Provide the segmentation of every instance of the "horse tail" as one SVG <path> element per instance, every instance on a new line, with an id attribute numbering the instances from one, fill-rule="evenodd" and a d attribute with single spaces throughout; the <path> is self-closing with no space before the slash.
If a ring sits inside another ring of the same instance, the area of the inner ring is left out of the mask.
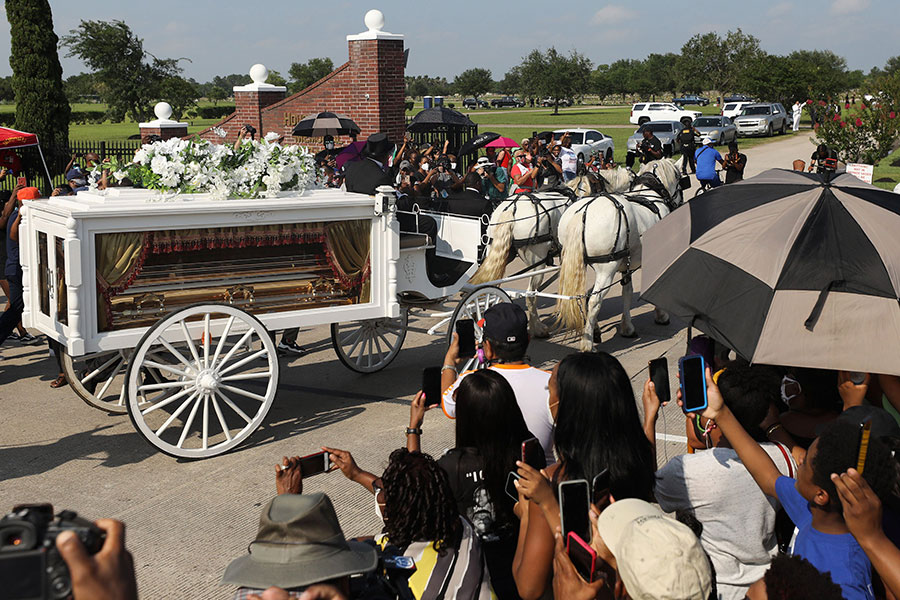
<path id="1" fill-rule="evenodd" d="M 585 250 L 583 238 L 584 230 L 584 221 L 581 214 L 574 214 L 570 221 L 566 224 L 564 235 L 560 236 L 564 241 L 561 253 L 561 261 L 559 283 L 559 294 L 565 296 L 581 296 L 585 290 L 585 262 L 584 258 Z M 556 322 L 564 328 L 579 331 L 583 329 L 585 324 L 584 299 L 580 298 L 558 300 Z"/>
<path id="2" fill-rule="evenodd" d="M 488 249 L 488 254 L 476 272 L 469 281 L 473 284 L 481 284 L 497 280 L 503 277 L 507 265 L 512 239 L 512 235 L 515 217 L 513 211 L 506 210 L 497 215 L 495 224 L 491 225 L 493 236 Z"/>

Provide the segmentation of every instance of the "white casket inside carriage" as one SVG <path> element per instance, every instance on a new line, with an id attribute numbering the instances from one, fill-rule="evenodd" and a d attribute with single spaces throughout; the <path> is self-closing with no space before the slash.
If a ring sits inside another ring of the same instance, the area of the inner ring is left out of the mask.
<path id="1" fill-rule="evenodd" d="M 163 195 L 150 189 L 113 188 L 103 192 L 82 192 L 75 196 L 25 202 L 20 237 L 25 302 L 24 323 L 57 341 L 73 356 L 104 350 L 134 348 L 146 330 L 164 315 L 192 304 L 217 302 L 234 305 L 258 317 L 269 331 L 336 322 L 398 316 L 395 268 L 400 251 L 394 213 L 382 210 L 389 198 L 326 190 L 280 193 L 274 198 L 215 200 L 206 194 Z"/>

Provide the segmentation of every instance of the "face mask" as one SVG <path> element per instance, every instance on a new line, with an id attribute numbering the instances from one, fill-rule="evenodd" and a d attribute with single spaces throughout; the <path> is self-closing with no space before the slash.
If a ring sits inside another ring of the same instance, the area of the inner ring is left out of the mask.
<path id="1" fill-rule="evenodd" d="M 800 385 L 798 381 L 788 376 L 784 376 L 781 385 L 781 398 L 790 409 L 792 400 L 798 396 L 800 391 Z M 788 394 L 787 389 L 790 386 L 796 386 L 797 393 L 792 394 Z"/>
<path id="2" fill-rule="evenodd" d="M 451 170 L 455 170 L 457 166 L 457 163 L 453 162 L 450 163 Z"/>
<path id="3" fill-rule="evenodd" d="M 375 497 L 375 513 L 380 520 L 384 522 L 384 517 L 381 509 L 381 505 L 378 503 L 377 494 Z"/>
<path id="4" fill-rule="evenodd" d="M 325 142 L 324 145 L 325 149 L 330 151 L 334 149 L 334 142 L 333 142 L 327 141 L 329 142 Z"/>
<path id="5" fill-rule="evenodd" d="M 421 165 L 421 166 L 424 171 L 428 171 L 430 166 L 428 162 L 426 162 Z"/>

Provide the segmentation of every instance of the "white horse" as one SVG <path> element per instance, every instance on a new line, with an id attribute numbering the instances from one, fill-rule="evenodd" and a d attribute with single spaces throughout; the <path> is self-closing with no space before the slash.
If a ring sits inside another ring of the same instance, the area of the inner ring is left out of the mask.
<path id="1" fill-rule="evenodd" d="M 633 288 L 629 273 L 641 266 L 641 235 L 683 201 L 680 186 L 681 170 L 672 159 L 662 159 L 643 165 L 631 191 L 623 194 L 608 194 L 583 198 L 568 208 L 560 220 L 559 233 L 562 250 L 559 294 L 567 296 L 583 295 L 586 289 L 585 272 L 588 264 L 594 272 L 595 280 L 588 298 L 586 312 L 583 298 L 560 301 L 557 306 L 557 320 L 567 329 L 582 330 L 580 349 L 588 352 L 594 348 L 594 332 L 603 298 L 618 273 L 623 273 L 623 309 L 620 332 L 625 337 L 633 337 L 635 333 L 630 314 Z M 669 197 L 669 202 L 647 184 L 654 181 L 653 175 L 662 184 Z M 668 324 L 668 315 L 657 308 L 656 323 Z M 648 180 L 644 173 L 652 173 Z"/>
<path id="2" fill-rule="evenodd" d="M 546 262 L 551 252 L 558 242 L 558 226 L 562 215 L 570 201 L 569 197 L 558 193 L 541 192 L 539 196 L 530 197 L 524 194 L 514 194 L 500 204 L 492 213 L 487 232 L 490 241 L 486 258 L 469 282 L 476 285 L 498 280 L 504 277 L 507 265 L 515 255 L 528 266 Z M 535 337 L 547 337 L 550 329 L 538 318 L 536 298 L 527 294 L 526 305 L 529 321 L 529 333 Z M 543 282 L 543 274 L 529 278 L 528 291 L 538 290 Z"/>
<path id="3" fill-rule="evenodd" d="M 628 191 L 635 176 L 633 170 L 619 166 L 615 169 L 603 169 L 593 172 L 588 172 L 578 176 L 567 182 L 566 186 L 574 192 L 578 198 L 598 193 L 619 193 Z"/>

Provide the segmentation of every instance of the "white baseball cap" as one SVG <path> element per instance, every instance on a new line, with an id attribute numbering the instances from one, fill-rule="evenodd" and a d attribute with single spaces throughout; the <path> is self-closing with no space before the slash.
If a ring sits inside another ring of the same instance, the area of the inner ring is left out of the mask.
<path id="1" fill-rule="evenodd" d="M 490 159 L 484 156 L 483 156 L 479 158 L 478 159 L 476 163 L 476 167 L 480 168 L 481 167 L 488 166 L 493 164 L 490 160 Z"/>
<path id="2" fill-rule="evenodd" d="M 702 140 L 703 145 L 708 144 L 713 144 L 714 140 L 710 137 L 709 136 L 705 136 Z"/>
<path id="3" fill-rule="evenodd" d="M 598 521 L 598 532 L 616 560 L 617 569 L 632 600 L 707 600 L 711 591 L 711 570 L 709 561 L 698 539 L 688 527 L 664 515 L 656 506 L 639 499 L 623 499 L 612 504 L 600 514 Z"/>

